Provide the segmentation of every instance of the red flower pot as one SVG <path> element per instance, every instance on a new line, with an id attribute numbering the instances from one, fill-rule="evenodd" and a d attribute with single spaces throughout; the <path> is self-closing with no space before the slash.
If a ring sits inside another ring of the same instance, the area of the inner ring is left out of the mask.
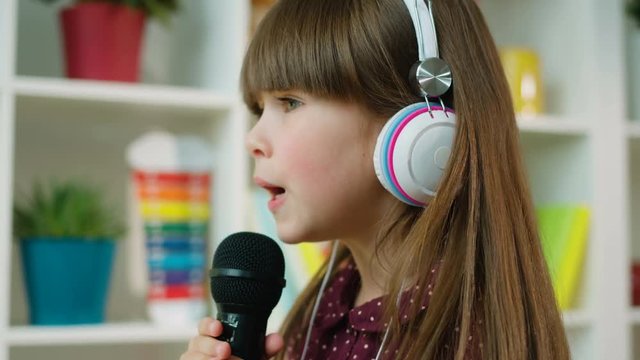
<path id="1" fill-rule="evenodd" d="M 145 15 L 142 11 L 125 6 L 101 2 L 79 3 L 60 12 L 60 19 L 62 28 L 66 61 L 66 75 L 70 78 L 77 78 L 134 82 L 138 81 L 139 75 L 139 60 L 145 20 Z"/>

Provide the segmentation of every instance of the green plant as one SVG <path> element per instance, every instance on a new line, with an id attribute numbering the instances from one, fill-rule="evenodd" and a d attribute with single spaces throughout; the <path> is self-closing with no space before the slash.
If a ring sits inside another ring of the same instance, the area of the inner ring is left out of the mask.
<path id="1" fill-rule="evenodd" d="M 141 10 L 148 16 L 157 18 L 163 23 L 168 24 L 171 14 L 179 9 L 179 0 L 71 0 L 75 3 L 101 2 L 105 2 L 124 5 Z M 38 0 L 49 4 L 59 1 L 57 0 Z"/>
<path id="2" fill-rule="evenodd" d="M 628 15 L 632 17 L 636 23 L 636 25 L 640 26 L 640 0 L 630 0 L 627 4 L 626 8 Z"/>
<path id="3" fill-rule="evenodd" d="M 39 182 L 34 183 L 31 195 L 14 204 L 14 235 L 19 239 L 39 236 L 58 237 L 112 238 L 116 239 L 124 233 L 124 227 L 117 217 L 117 212 L 113 211 L 104 204 L 99 188 L 76 181 L 67 181 L 65 182 L 51 182 L 46 186 Z"/>

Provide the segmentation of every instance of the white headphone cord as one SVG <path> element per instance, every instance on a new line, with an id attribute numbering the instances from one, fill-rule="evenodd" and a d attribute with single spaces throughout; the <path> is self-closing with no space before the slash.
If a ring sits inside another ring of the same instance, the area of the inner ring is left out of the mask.
<path id="1" fill-rule="evenodd" d="M 320 302 L 334 266 L 338 247 L 338 241 L 335 241 L 333 245 L 330 260 L 315 302 L 309 322 L 302 354 L 300 360 L 305 360 L 311 335 L 314 320 L 318 311 Z M 389 333 L 391 325 L 391 321 L 386 330 L 376 356 L 375 360 L 379 360 L 382 354 L 382 351 L 386 343 Z M 399 307 L 402 291 L 400 291 L 396 300 L 396 305 Z M 404 287 L 404 280 L 401 285 L 402 290 Z"/>
<path id="2" fill-rule="evenodd" d="M 390 320 L 384 335 L 378 351 L 375 360 L 379 360 L 382 354 L 382 351 L 385 345 L 390 331 L 392 320 Z M 400 306 L 401 296 L 402 296 L 405 283 L 405 280 L 402 281 L 400 291 L 396 299 L 396 306 L 399 310 Z"/>
<path id="3" fill-rule="evenodd" d="M 314 320 L 317 314 L 317 313 L 321 299 L 329 279 L 334 265 L 338 247 L 338 241 L 334 241 L 331 255 L 328 266 L 321 285 L 318 295 L 317 295 L 313 310 L 310 318 L 306 336 L 302 355 L 300 360 L 305 360 L 307 352 Z"/>
<path id="4" fill-rule="evenodd" d="M 382 352 L 383 349 L 387 339 L 391 325 L 391 323 L 390 321 L 386 330 L 381 343 L 379 349 L 375 358 L 375 360 L 379 360 L 381 356 Z"/>

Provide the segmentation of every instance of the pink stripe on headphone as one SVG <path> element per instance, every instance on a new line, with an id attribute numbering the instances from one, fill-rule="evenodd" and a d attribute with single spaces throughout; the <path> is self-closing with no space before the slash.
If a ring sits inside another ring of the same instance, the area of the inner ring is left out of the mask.
<path id="1" fill-rule="evenodd" d="M 426 203 L 419 201 L 415 199 L 410 196 L 403 190 L 398 181 L 395 173 L 393 159 L 393 155 L 395 151 L 395 145 L 400 134 L 406 125 L 412 120 L 419 115 L 429 111 L 429 109 L 425 107 L 418 110 L 410 114 L 410 115 L 403 119 L 399 126 L 397 127 L 392 136 L 390 147 L 388 154 L 388 161 L 387 161 L 389 168 L 392 182 L 398 191 L 404 196 L 411 201 L 421 206 Z M 438 106 L 431 106 L 431 110 L 442 110 L 442 107 Z"/>

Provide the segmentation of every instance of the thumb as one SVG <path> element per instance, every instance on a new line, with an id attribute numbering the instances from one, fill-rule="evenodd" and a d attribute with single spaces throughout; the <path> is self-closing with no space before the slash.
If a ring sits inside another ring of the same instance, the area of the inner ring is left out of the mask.
<path id="1" fill-rule="evenodd" d="M 284 346 L 284 339 L 279 333 L 274 333 L 267 336 L 265 340 L 265 353 L 268 359 L 272 357 L 276 355 Z"/>

